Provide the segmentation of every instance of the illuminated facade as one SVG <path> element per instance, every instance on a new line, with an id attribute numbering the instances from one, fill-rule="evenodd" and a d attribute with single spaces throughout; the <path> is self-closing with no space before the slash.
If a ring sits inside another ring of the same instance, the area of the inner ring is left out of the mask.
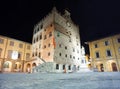
<path id="1" fill-rule="evenodd" d="M 79 27 L 73 23 L 71 19 L 70 14 L 66 9 L 64 15 L 62 15 L 54 8 L 51 13 L 50 13 L 34 27 L 34 30 L 32 44 L 32 58 L 34 61 L 34 62 L 36 61 L 37 68 L 36 66 L 35 71 L 42 72 L 42 71 L 55 72 L 72 72 L 74 69 L 74 71 L 79 70 L 80 66 L 81 58 L 81 48 L 79 32 Z"/>
<path id="2" fill-rule="evenodd" d="M 120 71 L 120 34 L 118 34 L 116 35 L 107 37 L 93 41 L 88 42 L 90 51 L 90 54 L 92 67 L 97 67 L 98 71 L 109 71 L 107 72 L 112 71 Z"/>
<path id="3" fill-rule="evenodd" d="M 26 71 L 25 67 L 26 69 L 25 65 L 26 61 L 30 60 L 31 58 L 31 44 L 29 43 L 18 40 L 11 38 L 3 36 L 0 36 L 0 71 L 3 72 L 24 72 Z"/>

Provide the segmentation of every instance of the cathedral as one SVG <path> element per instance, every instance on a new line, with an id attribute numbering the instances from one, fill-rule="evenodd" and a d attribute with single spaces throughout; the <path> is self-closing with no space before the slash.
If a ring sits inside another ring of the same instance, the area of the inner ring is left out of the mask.
<path id="1" fill-rule="evenodd" d="M 34 72 L 72 72 L 79 71 L 81 63 L 85 64 L 86 66 L 86 61 L 83 57 L 82 59 L 83 55 L 82 53 L 83 51 L 84 53 L 84 49 L 82 52 L 81 48 L 80 36 L 79 27 L 73 23 L 71 19 L 70 14 L 67 10 L 65 10 L 63 15 L 57 11 L 55 7 L 54 7 L 52 11 L 43 19 L 35 25 L 33 34 L 32 45 L 32 58 L 34 62 L 36 65 L 36 67 L 33 67 L 32 70 Z"/>

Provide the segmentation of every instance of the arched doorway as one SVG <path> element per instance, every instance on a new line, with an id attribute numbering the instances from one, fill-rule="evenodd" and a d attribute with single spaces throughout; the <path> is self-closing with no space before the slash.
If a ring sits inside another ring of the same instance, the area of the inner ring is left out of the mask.
<path id="1" fill-rule="evenodd" d="M 33 68 L 36 67 L 36 63 L 33 63 L 32 66 Z"/>
<path id="2" fill-rule="evenodd" d="M 113 71 L 117 71 L 117 68 L 116 63 L 112 63 L 111 66 L 112 64 L 112 69 Z"/>
<path id="3" fill-rule="evenodd" d="M 104 68 L 103 64 L 100 64 L 100 71 L 103 72 L 104 72 Z"/>
<path id="4" fill-rule="evenodd" d="M 21 64 L 18 62 L 16 64 L 15 62 L 14 71 L 16 72 L 20 72 L 22 68 Z"/>
<path id="5" fill-rule="evenodd" d="M 4 71 L 7 72 L 11 72 L 12 67 L 12 63 L 8 61 L 6 61 L 3 66 Z"/>
<path id="6" fill-rule="evenodd" d="M 28 63 L 26 67 L 26 72 L 30 72 L 31 70 L 31 65 Z"/>

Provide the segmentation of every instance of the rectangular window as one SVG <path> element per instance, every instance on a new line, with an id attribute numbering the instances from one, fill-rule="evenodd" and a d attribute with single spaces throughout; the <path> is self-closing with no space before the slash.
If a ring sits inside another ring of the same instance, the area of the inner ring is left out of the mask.
<path id="1" fill-rule="evenodd" d="M 40 41 L 42 38 L 42 34 L 40 34 Z"/>
<path id="2" fill-rule="evenodd" d="M 44 50 L 46 47 L 46 45 L 44 45 Z"/>
<path id="3" fill-rule="evenodd" d="M 107 46 L 109 45 L 109 41 L 105 41 L 104 43 L 106 47 Z"/>
<path id="4" fill-rule="evenodd" d="M 67 57 L 67 54 L 64 56 Z"/>
<path id="5" fill-rule="evenodd" d="M 93 46 L 96 48 L 98 48 L 98 45 L 96 44 Z"/>
<path id="6" fill-rule="evenodd" d="M 23 44 L 20 43 L 19 46 L 19 48 L 23 48 Z"/>
<path id="7" fill-rule="evenodd" d="M 27 46 L 27 49 L 30 50 L 30 46 Z"/>
<path id="8" fill-rule="evenodd" d="M 69 65 L 68 68 L 68 70 L 71 70 L 71 65 Z"/>
<path id="9" fill-rule="evenodd" d="M 4 43 L 4 39 L 0 38 L 0 44 L 3 44 Z"/>
<path id="10" fill-rule="evenodd" d="M 18 54 L 18 58 L 20 59 L 22 55 L 20 51 Z"/>
<path id="11" fill-rule="evenodd" d="M 96 58 L 100 58 L 99 52 L 97 52 L 95 53 L 96 57 Z"/>
<path id="12" fill-rule="evenodd" d="M 44 40 L 48 38 L 46 37 L 48 36 L 44 35 Z"/>
<path id="13" fill-rule="evenodd" d="M 59 69 L 59 64 L 56 64 L 56 69 Z"/>
<path id="14" fill-rule="evenodd" d="M 30 58 L 30 53 L 26 53 L 26 60 L 29 60 Z"/>
<path id="15" fill-rule="evenodd" d="M 106 56 L 112 56 L 111 51 L 110 50 L 106 50 Z"/>
<path id="16" fill-rule="evenodd" d="M 50 56 L 50 52 L 49 51 L 48 56 Z"/>
<path id="17" fill-rule="evenodd" d="M 12 41 L 10 41 L 10 46 L 14 46 L 14 42 Z"/>
<path id="18" fill-rule="evenodd" d="M 67 46 L 65 46 L 65 49 L 67 49 Z"/>
<path id="19" fill-rule="evenodd" d="M 13 51 L 12 50 L 8 50 L 8 55 L 7 56 L 8 58 L 12 58 L 12 53 Z"/>
<path id="20" fill-rule="evenodd" d="M 120 43 L 120 38 L 117 39 L 118 43 Z"/>
<path id="21" fill-rule="evenodd" d="M 39 53 L 39 58 L 41 58 L 41 53 Z"/>
<path id="22" fill-rule="evenodd" d="M 61 44 L 59 44 L 59 47 L 61 47 Z"/>
<path id="23" fill-rule="evenodd" d="M 63 71 L 65 69 L 65 65 L 63 65 Z"/>
<path id="24" fill-rule="evenodd" d="M 48 47 L 50 47 L 50 43 L 49 42 Z"/>
<path id="25" fill-rule="evenodd" d="M 57 34 L 57 37 L 61 36 L 60 35 L 59 31 Z"/>
<path id="26" fill-rule="evenodd" d="M 61 56 L 61 53 L 59 53 L 59 56 Z"/>
<path id="27" fill-rule="evenodd" d="M 50 32 L 49 35 L 50 38 L 52 36 L 52 32 Z"/>

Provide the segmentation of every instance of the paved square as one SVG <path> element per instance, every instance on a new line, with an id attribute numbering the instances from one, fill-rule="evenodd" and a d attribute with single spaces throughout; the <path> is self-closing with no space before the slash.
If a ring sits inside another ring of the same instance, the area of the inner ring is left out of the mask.
<path id="1" fill-rule="evenodd" d="M 50 74 L 45 73 L 41 73 L 27 74 L 22 73 L 6 74 L 0 74 L 0 89 L 120 89 L 120 72 L 88 72 L 84 73 L 71 73 L 67 74 L 61 73 L 62 74 L 48 73 Z"/>

